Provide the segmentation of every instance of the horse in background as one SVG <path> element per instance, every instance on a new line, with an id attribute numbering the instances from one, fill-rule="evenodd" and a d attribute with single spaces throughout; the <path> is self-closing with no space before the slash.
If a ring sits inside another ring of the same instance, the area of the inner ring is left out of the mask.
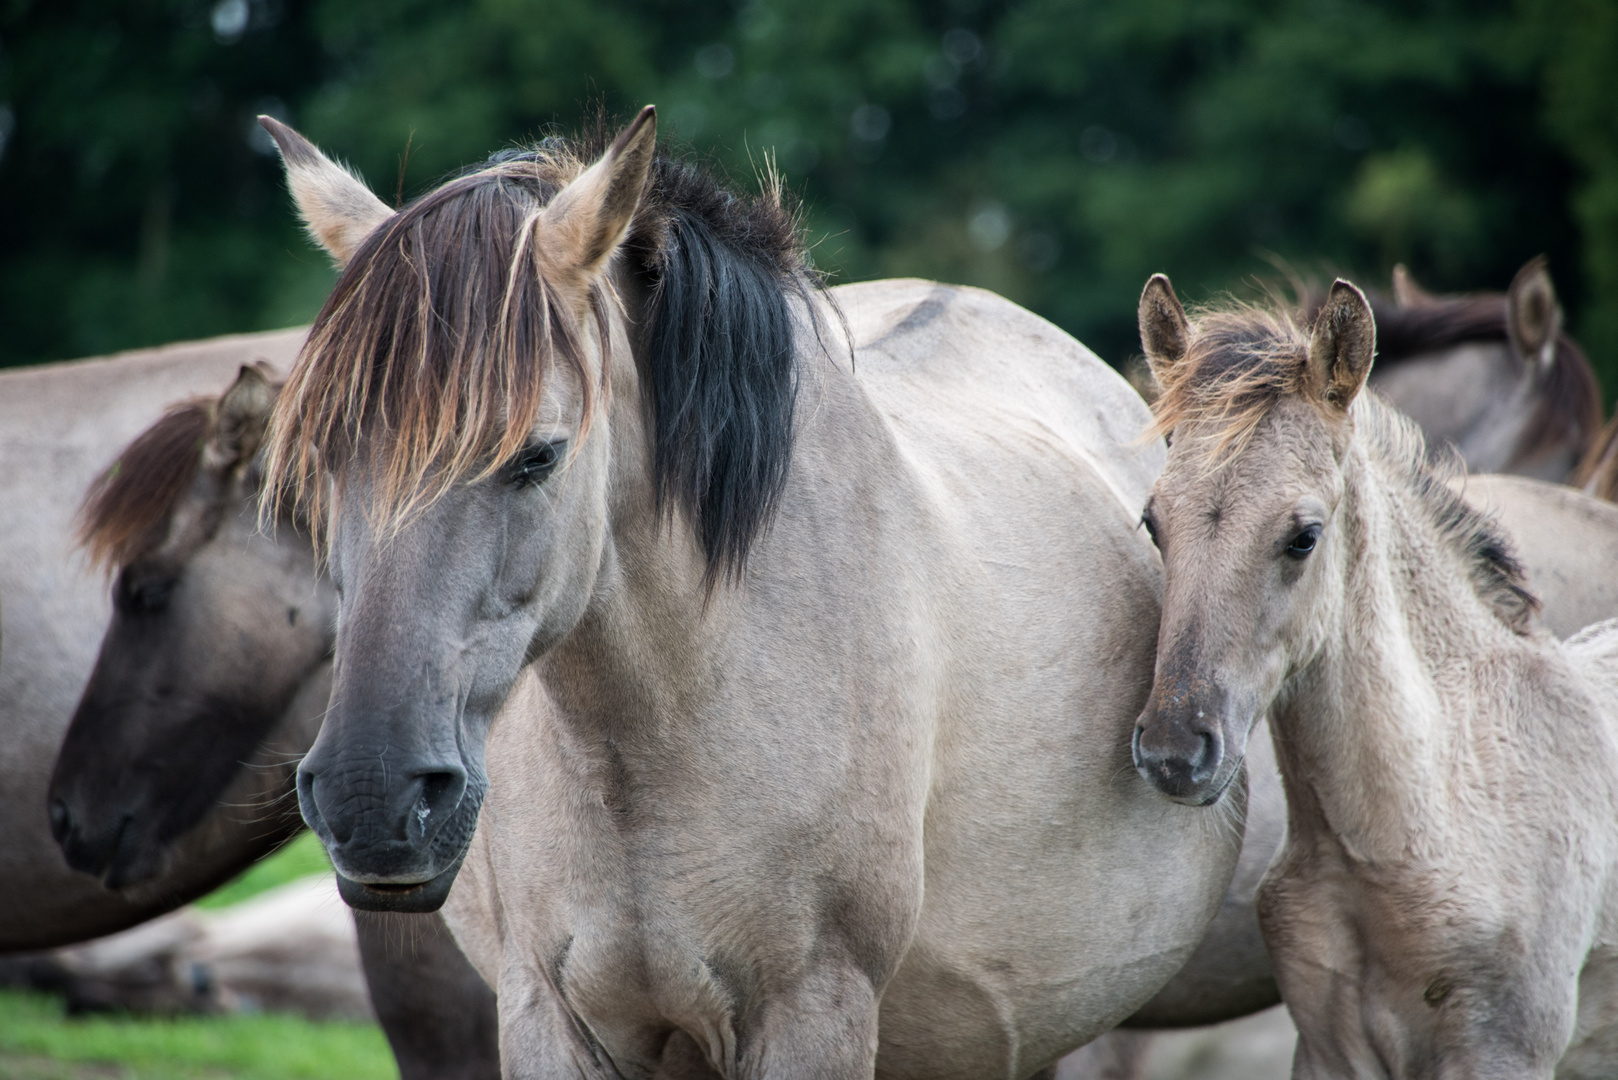
<path id="1" fill-rule="evenodd" d="M 1382 398 L 1418 422 L 1433 453 L 1453 444 L 1472 473 L 1511 473 L 1554 482 L 1566 481 L 1596 441 L 1602 418 L 1599 387 L 1587 357 L 1563 327 L 1563 314 L 1543 257 L 1535 257 L 1519 269 L 1505 294 L 1434 296 L 1421 289 L 1402 266 L 1394 268 L 1393 303 L 1374 295 L 1370 299 L 1377 322 L 1378 357 L 1369 382 Z"/>
<path id="2" fill-rule="evenodd" d="M 120 931 L 178 907 L 234 876 L 302 827 L 290 798 L 296 761 L 312 742 L 329 693 L 330 587 L 317 577 L 307 536 L 288 521 L 273 537 L 257 533 L 256 457 L 273 392 L 262 365 L 290 362 L 303 330 L 231 338 L 0 374 L 0 486 L 13 512 L 0 521 L 0 582 L 6 587 L 7 652 L 0 660 L 0 697 L 0 803 L 10 823 L 0 862 L 13 886 L 0 891 L 0 951 L 38 950 Z M 448 1076 L 479 1080 L 498 1075 L 493 997 L 457 950 L 439 920 L 356 919 L 373 1004 L 406 1080 Z M 91 490 L 80 516 L 97 561 L 114 572 L 113 610 L 108 613 L 106 579 L 75 559 L 75 494 Z M 463 1005 L 462 1016 L 437 1014 L 443 1000 Z M 66 852 L 58 849 L 47 825 L 60 831 Z M 65 853 L 86 872 L 69 870 Z"/>
<path id="3" fill-rule="evenodd" d="M 117 451 L 160 417 L 171 403 L 208 390 L 217 395 L 245 363 L 290 363 L 304 335 L 301 330 L 173 346 L 112 358 L 0 371 L 0 501 L 9 509 L 0 518 L 0 591 L 4 594 L 5 648 L 0 664 L 0 814 L 9 824 L 0 852 L 0 908 L 0 952 L 40 949 L 116 932 L 205 894 L 272 850 L 296 824 L 290 817 L 280 830 L 232 806 L 265 805 L 284 791 L 292 765 L 267 759 L 240 774 L 220 804 L 178 839 L 157 876 L 116 891 L 69 867 L 50 832 L 46 807 L 52 767 L 111 615 L 106 581 L 76 556 L 75 515 L 79 499 Z"/>
<path id="4" fill-rule="evenodd" d="M 1211 308 L 1190 321 L 1161 274 L 1149 281 L 1139 305 L 1143 347 L 1164 392 L 1154 405 L 1154 431 L 1172 434 L 1168 458 L 1143 518 L 1163 556 L 1167 580 L 1153 691 L 1135 731 L 1136 768 L 1149 784 L 1176 802 L 1217 802 L 1240 763 L 1254 719 L 1268 714 L 1290 808 L 1287 841 L 1259 894 L 1260 914 L 1286 1002 L 1300 1030 L 1294 1077 L 1465 1075 L 1479 1077 L 1609 1077 L 1618 1059 L 1618 838 L 1609 815 L 1618 791 L 1618 622 L 1599 623 L 1562 644 L 1545 632 L 1509 539 L 1433 470 L 1417 428 L 1364 389 L 1377 335 L 1372 309 L 1354 286 L 1338 281 L 1309 331 L 1283 311 L 1249 306 Z"/>

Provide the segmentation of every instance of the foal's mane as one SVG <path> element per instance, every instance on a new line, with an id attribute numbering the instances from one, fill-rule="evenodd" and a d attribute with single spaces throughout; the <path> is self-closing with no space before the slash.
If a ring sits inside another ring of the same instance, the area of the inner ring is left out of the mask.
<path id="1" fill-rule="evenodd" d="M 1376 296 L 1371 297 L 1378 333 L 1378 363 L 1385 368 L 1433 351 L 1474 342 L 1510 343 L 1506 293 L 1437 297 L 1403 307 Z M 1558 331 L 1551 367 L 1545 375 L 1544 392 L 1522 435 L 1522 452 L 1530 459 L 1553 448 L 1570 430 L 1577 433 L 1574 442 L 1576 456 L 1582 456 L 1589 448 L 1602 424 L 1601 398 L 1595 373 L 1579 345 L 1566 332 Z"/>
<path id="2" fill-rule="evenodd" d="M 128 564 L 150 546 L 195 475 L 204 445 L 214 427 L 217 398 L 199 397 L 173 405 L 156 423 L 139 435 L 91 485 L 77 515 L 76 536 L 94 566 L 109 570 Z"/>
<path id="3" fill-rule="evenodd" d="M 1192 331 L 1186 357 L 1157 374 L 1162 391 L 1152 406 L 1154 421 L 1150 434 L 1167 435 L 1182 424 L 1205 421 L 1219 428 L 1221 436 L 1210 445 L 1211 464 L 1243 449 L 1280 399 L 1304 391 L 1310 336 L 1286 307 L 1230 301 L 1191 312 Z M 1526 575 L 1503 530 L 1492 517 L 1468 504 L 1447 482 L 1464 466 L 1453 454 L 1441 465 L 1429 461 L 1420 428 L 1365 388 L 1349 408 L 1354 435 L 1363 439 L 1375 458 L 1391 466 L 1423 508 L 1440 536 L 1467 560 L 1473 590 L 1507 627 L 1524 634 L 1541 603 L 1528 589 Z"/>
<path id="4" fill-rule="evenodd" d="M 591 377 L 583 339 L 529 239 L 541 208 L 612 144 L 608 126 L 599 122 L 592 133 L 498 153 L 406 206 L 374 232 L 355 253 L 320 313 L 277 406 L 268 476 L 269 494 L 297 497 L 320 522 L 329 477 L 365 443 L 376 464 L 373 510 L 384 532 L 396 528 L 459 482 L 490 477 L 525 446 L 549 376 L 560 366 L 579 383 L 586 427 L 606 386 L 608 365 Z M 634 330 L 653 449 L 654 484 L 660 510 L 688 512 L 706 554 L 708 583 L 742 574 L 751 542 L 769 521 L 784 485 L 792 446 L 797 376 L 793 299 L 809 302 L 820 281 L 810 268 L 796 213 L 772 174 L 758 195 L 743 195 L 688 159 L 659 152 L 624 247 L 624 257 L 649 288 L 649 318 Z M 617 297 L 598 284 L 588 299 L 603 349 Z"/>

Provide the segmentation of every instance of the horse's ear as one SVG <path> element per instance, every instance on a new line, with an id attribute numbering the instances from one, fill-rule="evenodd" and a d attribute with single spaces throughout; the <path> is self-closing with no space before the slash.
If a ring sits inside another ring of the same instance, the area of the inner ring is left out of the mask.
<path id="1" fill-rule="evenodd" d="M 581 284 L 587 284 L 600 272 L 626 236 L 648 182 L 655 153 L 656 119 L 655 106 L 647 106 L 615 141 L 603 157 L 557 194 L 541 213 L 539 225 L 542 235 L 539 254 L 548 269 Z"/>
<path id="2" fill-rule="evenodd" d="M 1392 272 L 1392 289 L 1396 303 L 1401 308 L 1419 307 L 1435 302 L 1435 297 L 1418 283 L 1404 265 L 1400 263 L 1395 265 Z"/>
<path id="3" fill-rule="evenodd" d="M 1189 348 L 1190 329 L 1187 317 L 1168 277 L 1158 272 L 1149 279 L 1139 301 L 1138 318 L 1142 347 L 1153 375 L 1160 384 L 1169 370 L 1185 358 Z"/>
<path id="4" fill-rule="evenodd" d="M 1363 293 L 1351 283 L 1339 278 L 1334 284 L 1315 321 L 1308 352 L 1305 385 L 1308 393 L 1323 404 L 1345 411 L 1364 384 L 1370 370 L 1375 349 L 1375 326 L 1373 313 Z"/>
<path id="5" fill-rule="evenodd" d="M 393 213 L 355 174 L 328 158 L 308 140 L 288 126 L 268 116 L 258 116 L 259 123 L 273 138 L 280 152 L 290 189 L 310 236 L 329 253 L 339 268 L 345 266 L 362 241 Z"/>
<path id="6" fill-rule="evenodd" d="M 260 365 L 242 365 L 236 379 L 217 404 L 214 434 L 207 451 L 209 462 L 222 467 L 228 467 L 252 458 L 262 443 L 277 393 Z"/>
<path id="7" fill-rule="evenodd" d="M 1556 343 L 1561 328 L 1562 311 L 1552 285 L 1545 256 L 1536 256 L 1524 265 L 1515 276 L 1507 293 L 1507 311 L 1508 331 L 1512 342 L 1525 359 L 1538 362 L 1542 368 L 1548 368 L 1554 360 Z"/>

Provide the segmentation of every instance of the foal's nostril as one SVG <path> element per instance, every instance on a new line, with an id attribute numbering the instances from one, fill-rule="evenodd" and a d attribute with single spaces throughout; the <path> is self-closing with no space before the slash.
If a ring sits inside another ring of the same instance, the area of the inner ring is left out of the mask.
<path id="1" fill-rule="evenodd" d="M 51 831 L 54 838 L 58 845 L 64 844 L 70 834 L 72 825 L 71 814 L 65 802 L 61 798 L 52 799 L 49 805 L 49 815 Z"/>
<path id="2" fill-rule="evenodd" d="M 1133 732 L 1131 746 L 1132 760 L 1137 770 L 1143 768 L 1143 762 L 1141 748 L 1141 738 L 1144 732 L 1144 726 L 1137 724 Z"/>
<path id="3" fill-rule="evenodd" d="M 1196 755 L 1191 762 L 1191 775 L 1194 781 L 1199 783 L 1209 778 L 1217 769 L 1221 756 L 1219 744 L 1214 734 L 1210 732 L 1199 732 L 1200 744 Z"/>

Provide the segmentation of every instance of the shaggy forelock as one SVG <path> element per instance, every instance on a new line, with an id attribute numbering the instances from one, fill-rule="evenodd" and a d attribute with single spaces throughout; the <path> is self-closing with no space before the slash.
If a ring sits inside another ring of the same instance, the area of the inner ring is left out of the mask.
<path id="1" fill-rule="evenodd" d="M 1161 392 L 1153 404 L 1152 435 L 1168 435 L 1181 425 L 1196 423 L 1209 429 L 1211 437 L 1200 443 L 1210 465 L 1242 452 L 1266 417 L 1284 399 L 1304 391 L 1310 336 L 1286 307 L 1231 302 L 1197 312 L 1191 319 L 1191 339 L 1185 358 L 1157 373 Z M 1464 466 L 1452 455 L 1443 465 L 1430 462 L 1422 433 L 1415 423 L 1381 402 L 1371 390 L 1362 390 L 1349 409 L 1353 430 L 1377 459 L 1392 465 L 1429 516 L 1440 536 L 1468 561 L 1472 587 L 1507 627 L 1523 634 L 1541 605 L 1527 587 L 1526 575 L 1503 530 L 1493 518 L 1468 504 L 1447 482 Z"/>
<path id="2" fill-rule="evenodd" d="M 582 391 L 582 421 L 588 423 L 597 386 L 605 384 L 606 364 L 592 377 L 574 320 L 542 272 L 532 234 L 541 209 L 583 166 L 569 153 L 543 151 L 502 159 L 450 181 L 391 218 L 361 244 L 317 318 L 276 407 L 269 461 L 267 495 L 289 494 L 307 507 L 316 525 L 324 520 L 325 476 L 343 468 L 365 435 L 373 449 L 376 523 L 392 528 L 463 480 L 490 474 L 523 447 L 542 401 L 547 379 L 558 364 L 571 371 Z M 606 348 L 607 297 L 595 286 L 589 299 Z"/>
<path id="3" fill-rule="evenodd" d="M 549 138 L 531 148 L 504 151 L 407 207 L 367 239 L 348 265 L 312 330 L 278 405 L 272 427 L 266 499 L 292 497 L 317 525 L 324 521 L 330 480 L 365 442 L 373 470 L 369 514 L 385 534 L 458 483 L 490 475 L 525 445 L 548 379 L 560 366 L 578 382 L 584 426 L 607 389 L 608 356 L 592 375 L 577 321 L 544 275 L 530 236 L 541 208 L 613 143 L 603 120 L 578 139 Z M 688 512 L 709 561 L 709 581 L 741 574 L 750 546 L 777 506 L 790 458 L 797 373 L 791 298 L 808 302 L 820 282 L 809 266 L 796 211 L 771 173 L 757 196 L 740 194 L 691 160 L 659 154 L 622 250 L 651 286 L 642 385 L 653 422 L 654 484 L 660 508 Z M 617 297 L 597 283 L 588 298 L 602 350 L 607 348 Z"/>
<path id="4" fill-rule="evenodd" d="M 1162 370 L 1155 370 L 1159 392 L 1151 406 L 1154 420 L 1148 437 L 1165 436 L 1180 426 L 1205 420 L 1220 428 L 1220 437 L 1209 444 L 1209 453 L 1219 458 L 1242 449 L 1278 400 L 1302 389 L 1309 344 L 1308 334 L 1284 307 L 1232 302 L 1192 312 L 1190 343 L 1184 358 Z"/>
<path id="5" fill-rule="evenodd" d="M 133 441 L 90 486 L 77 516 L 77 537 L 93 564 L 109 572 L 129 563 L 156 543 L 175 506 L 197 472 L 204 445 L 214 430 L 216 399 L 198 398 L 172 406 L 160 419 Z"/>

